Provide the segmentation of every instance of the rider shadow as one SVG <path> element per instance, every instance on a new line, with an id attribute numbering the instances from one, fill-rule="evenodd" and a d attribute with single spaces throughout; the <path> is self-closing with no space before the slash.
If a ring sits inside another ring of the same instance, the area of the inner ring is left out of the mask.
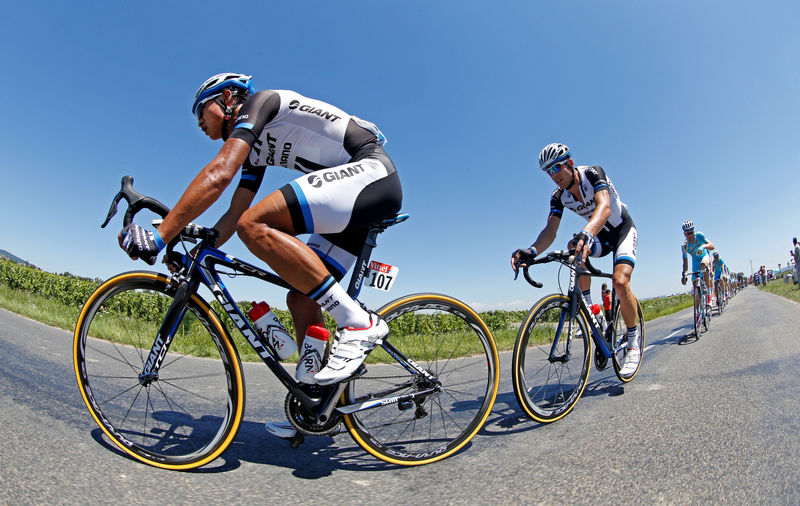
<path id="1" fill-rule="evenodd" d="M 264 423 L 244 421 L 235 439 L 217 460 L 225 463 L 216 466 L 200 468 L 197 472 L 225 472 L 239 467 L 243 461 L 258 464 L 284 467 L 292 470 L 293 476 L 303 479 L 317 479 L 332 475 L 334 470 L 346 469 L 353 470 L 383 470 L 396 469 L 397 466 L 378 460 L 356 445 L 342 446 L 345 434 L 340 434 L 335 438 L 331 436 L 308 436 L 298 448 L 293 449 L 288 441 L 271 435 L 265 431 Z"/>

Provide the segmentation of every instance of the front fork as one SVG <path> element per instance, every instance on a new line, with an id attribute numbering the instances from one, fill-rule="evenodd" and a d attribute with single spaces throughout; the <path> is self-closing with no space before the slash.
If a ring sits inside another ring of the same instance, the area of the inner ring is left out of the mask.
<path id="1" fill-rule="evenodd" d="M 188 300 L 197 289 L 199 281 L 195 279 L 181 281 L 168 309 L 154 341 L 142 372 L 139 376 L 140 385 L 147 386 L 152 382 L 158 380 L 158 372 L 173 339 L 177 328 L 184 316 L 187 309 Z"/>

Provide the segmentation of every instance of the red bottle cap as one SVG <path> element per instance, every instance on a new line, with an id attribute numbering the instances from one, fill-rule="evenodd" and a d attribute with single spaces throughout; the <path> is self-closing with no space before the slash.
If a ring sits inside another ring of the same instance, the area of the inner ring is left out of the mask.
<path id="1" fill-rule="evenodd" d="M 308 337 L 312 337 L 322 341 L 327 341 L 329 337 L 330 333 L 326 328 L 314 325 L 310 325 L 307 329 L 305 335 Z"/>
<path id="2" fill-rule="evenodd" d="M 270 311 L 270 306 L 265 302 L 264 301 L 257 303 L 252 301 L 252 307 L 248 313 L 250 317 L 254 322 L 266 314 Z"/>

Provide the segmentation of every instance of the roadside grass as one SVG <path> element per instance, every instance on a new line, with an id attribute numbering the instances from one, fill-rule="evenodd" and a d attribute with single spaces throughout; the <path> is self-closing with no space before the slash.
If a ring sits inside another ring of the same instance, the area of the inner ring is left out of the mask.
<path id="1" fill-rule="evenodd" d="M 72 306 L 56 300 L 22 290 L 14 290 L 0 283 L 0 307 L 29 318 L 62 329 L 73 332 L 81 308 L 76 305 Z M 490 327 L 499 351 L 507 351 L 512 349 L 517 336 L 518 328 L 526 312 L 512 312 L 492 311 L 480 314 Z M 691 296 L 686 294 L 641 300 L 645 321 L 671 314 L 691 306 Z M 243 361 L 260 361 L 259 357 L 245 341 L 239 332 L 235 330 L 226 317 L 221 317 L 234 340 Z M 217 356 L 216 349 L 210 339 L 194 340 L 186 349 L 174 350 L 197 356 Z M 791 285 L 776 282 L 769 285 L 789 294 L 790 288 L 794 289 L 794 300 L 800 301 L 800 292 Z M 127 331 L 118 329 L 103 331 L 103 338 L 120 342 L 125 342 L 123 338 L 115 338 L 114 335 L 124 335 Z M 415 349 L 420 350 L 425 347 L 421 343 L 419 348 L 407 349 L 411 353 L 415 353 Z M 296 362 L 298 357 L 295 353 L 287 362 Z M 417 351 L 421 354 L 414 358 L 423 359 L 425 352 Z M 118 327 L 126 327 L 129 323 L 116 323 Z"/>
<path id="2" fill-rule="evenodd" d="M 671 314 L 692 306 L 693 300 L 690 293 L 681 294 L 644 300 L 640 301 L 645 321 L 649 321 L 657 318 Z"/>
<path id="3" fill-rule="evenodd" d="M 64 330 L 73 331 L 81 308 L 77 306 L 72 307 L 53 299 L 19 290 L 14 290 L 0 283 L 0 307 L 20 315 Z"/>
<path id="4" fill-rule="evenodd" d="M 782 278 L 777 280 L 774 280 L 765 285 L 759 285 L 758 288 L 765 291 L 775 294 L 796 302 L 800 302 L 800 288 L 791 282 L 784 282 Z"/>

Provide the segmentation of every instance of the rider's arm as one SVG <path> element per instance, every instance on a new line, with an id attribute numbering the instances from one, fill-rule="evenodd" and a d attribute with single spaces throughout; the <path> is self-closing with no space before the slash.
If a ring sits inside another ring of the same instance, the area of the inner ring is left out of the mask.
<path id="1" fill-rule="evenodd" d="M 685 279 L 685 277 L 687 270 L 688 245 L 685 241 L 681 247 L 682 255 L 682 259 L 683 263 L 682 270 L 682 275 Z"/>
<path id="2" fill-rule="evenodd" d="M 255 196 L 253 191 L 239 186 L 234 193 L 229 208 L 226 212 L 218 221 L 214 228 L 219 232 L 220 236 L 216 242 L 216 246 L 219 247 L 223 244 L 233 235 L 236 230 L 237 223 L 242 214 L 249 208 Z"/>
<path id="3" fill-rule="evenodd" d="M 159 235 L 165 243 L 169 243 L 186 225 L 199 216 L 215 202 L 231 182 L 239 168 L 245 160 L 251 148 L 247 142 L 236 138 L 229 138 L 225 143 L 216 157 L 202 169 L 158 228 Z"/>
<path id="4" fill-rule="evenodd" d="M 554 242 L 560 223 L 560 216 L 554 214 L 550 214 L 547 219 L 546 227 L 541 231 L 536 240 L 532 245 L 537 254 L 545 250 Z"/>
<path id="5" fill-rule="evenodd" d="M 544 251 L 552 244 L 555 239 L 564 207 L 561 201 L 562 189 L 556 189 L 551 196 L 550 205 L 550 210 L 545 227 L 539 234 L 536 240 L 531 246 L 534 256 L 539 253 Z M 511 267 L 516 273 L 518 265 L 522 258 L 527 257 L 526 250 L 518 249 L 512 254 L 511 261 Z M 520 265 L 526 265 L 525 261 L 520 263 Z"/>

